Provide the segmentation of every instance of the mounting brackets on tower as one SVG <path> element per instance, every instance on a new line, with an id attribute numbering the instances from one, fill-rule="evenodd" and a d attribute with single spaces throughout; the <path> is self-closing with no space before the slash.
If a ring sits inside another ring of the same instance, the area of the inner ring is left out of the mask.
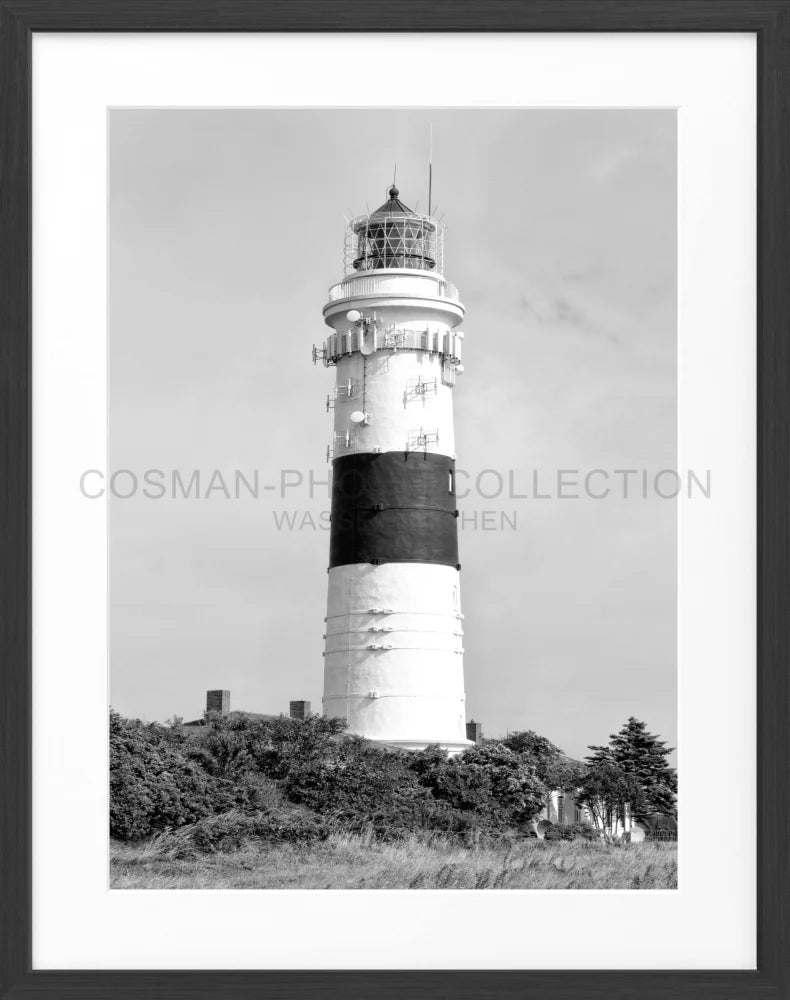
<path id="1" fill-rule="evenodd" d="M 421 450 L 426 451 L 430 445 L 438 445 L 439 439 L 439 434 L 438 429 L 435 431 L 427 431 L 422 428 L 418 430 L 410 431 L 406 451 L 417 451 Z"/>
<path id="2" fill-rule="evenodd" d="M 404 397 L 404 402 L 408 402 L 416 399 L 420 399 L 424 402 L 427 397 L 438 395 L 438 379 L 434 377 L 433 379 L 427 379 L 422 376 L 416 378 L 412 378 L 407 381 L 406 391 Z"/>
<path id="3" fill-rule="evenodd" d="M 457 372 L 456 365 L 446 359 L 442 366 L 442 382 L 443 384 L 451 387 L 455 385 Z"/>
<path id="4" fill-rule="evenodd" d="M 341 447 L 349 448 L 353 440 L 351 432 L 347 431 L 343 434 L 333 433 L 332 443 L 327 446 L 326 456 L 326 460 L 328 463 L 334 454 L 339 442 Z"/>
<path id="5" fill-rule="evenodd" d="M 327 403 L 326 405 L 327 411 L 334 408 L 338 399 L 347 399 L 354 398 L 358 395 L 360 386 L 359 379 L 349 378 L 347 383 L 336 387 L 331 395 L 327 395 Z"/>
<path id="6" fill-rule="evenodd" d="M 405 346 L 405 333 L 395 328 L 385 331 L 383 341 L 383 347 L 386 349 L 397 350 Z"/>

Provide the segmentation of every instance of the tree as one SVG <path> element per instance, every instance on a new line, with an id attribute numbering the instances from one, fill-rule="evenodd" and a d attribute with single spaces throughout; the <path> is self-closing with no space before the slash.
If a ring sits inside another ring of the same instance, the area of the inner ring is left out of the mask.
<path id="1" fill-rule="evenodd" d="M 548 790 L 559 790 L 573 792 L 580 786 L 585 770 L 584 764 L 567 756 L 546 738 L 528 730 L 509 734 L 501 743 L 518 754 L 528 764 L 533 768 L 535 774 Z"/>
<path id="2" fill-rule="evenodd" d="M 547 792 L 546 787 L 536 774 L 534 769 L 522 756 L 500 742 L 491 741 L 448 759 L 444 752 L 432 746 L 410 758 L 410 767 L 418 774 L 420 783 L 431 791 L 435 799 L 445 802 L 453 809 L 473 814 L 495 827 L 519 826 L 533 819 L 543 806 Z"/>
<path id="3" fill-rule="evenodd" d="M 591 762 L 586 771 L 579 791 L 579 800 L 590 809 L 596 826 L 600 828 L 604 834 L 611 837 L 616 834 L 618 821 L 625 826 L 627 807 L 631 808 L 632 814 L 641 807 L 643 800 L 642 789 L 637 779 L 610 761 L 601 758 Z"/>
<path id="4" fill-rule="evenodd" d="M 522 756 L 527 757 L 535 769 L 538 776 L 542 778 L 546 769 L 562 755 L 561 751 L 546 738 L 541 736 L 530 730 L 513 732 L 501 741 L 503 745 Z"/>
<path id="5" fill-rule="evenodd" d="M 603 747 L 590 746 L 593 754 L 587 758 L 591 767 L 604 762 L 613 764 L 638 783 L 641 793 L 631 804 L 635 819 L 657 812 L 676 816 L 677 774 L 667 761 L 667 757 L 674 751 L 656 735 L 649 732 L 645 723 L 632 716 L 617 734 L 611 734 L 609 746 Z"/>

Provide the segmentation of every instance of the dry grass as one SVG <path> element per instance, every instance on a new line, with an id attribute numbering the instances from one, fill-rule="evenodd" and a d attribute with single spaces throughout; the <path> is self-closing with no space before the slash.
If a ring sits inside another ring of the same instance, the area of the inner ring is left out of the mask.
<path id="1" fill-rule="evenodd" d="M 522 840 L 509 847 L 460 847 L 441 839 L 416 836 L 394 843 L 378 843 L 368 836 L 332 835 L 327 841 L 307 846 L 250 842 L 234 853 L 180 857 L 178 834 L 158 837 L 134 846 L 115 842 L 111 846 L 111 888 L 121 889 L 677 889 L 677 845 L 673 843 L 651 843 L 615 845 L 577 840 L 573 842 Z"/>

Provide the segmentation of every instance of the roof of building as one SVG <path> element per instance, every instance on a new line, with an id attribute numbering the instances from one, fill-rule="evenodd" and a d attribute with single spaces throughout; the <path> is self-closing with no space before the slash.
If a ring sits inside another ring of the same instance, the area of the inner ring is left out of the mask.
<path id="1" fill-rule="evenodd" d="M 401 201 L 398 196 L 400 192 L 394 184 L 388 189 L 389 200 L 382 205 L 371 214 L 375 215 L 399 214 L 413 214 L 412 210 Z"/>

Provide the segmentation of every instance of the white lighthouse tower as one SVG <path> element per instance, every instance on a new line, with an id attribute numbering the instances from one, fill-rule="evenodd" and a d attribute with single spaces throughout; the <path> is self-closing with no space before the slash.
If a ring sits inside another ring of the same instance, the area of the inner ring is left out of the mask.
<path id="1" fill-rule="evenodd" d="M 387 201 L 373 213 L 351 220 L 345 236 L 345 279 L 332 287 L 322 313 L 332 332 L 313 358 L 336 368 L 336 383 L 326 407 L 334 413 L 334 434 L 326 456 L 332 461 L 332 497 L 323 701 L 324 715 L 347 718 L 349 731 L 392 746 L 413 750 L 437 743 L 454 753 L 466 747 L 463 666 L 463 621 L 460 598 L 452 392 L 461 367 L 462 333 L 456 329 L 465 314 L 456 289 L 443 276 L 443 229 L 435 219 L 409 210 L 393 185 Z"/>

